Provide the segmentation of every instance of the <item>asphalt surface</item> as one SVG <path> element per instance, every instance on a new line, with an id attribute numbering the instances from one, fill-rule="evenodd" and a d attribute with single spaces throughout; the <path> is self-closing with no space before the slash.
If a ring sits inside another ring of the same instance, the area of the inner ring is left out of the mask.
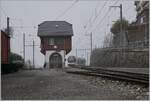
<path id="1" fill-rule="evenodd" d="M 130 94 L 131 95 L 122 95 L 120 91 L 114 90 L 109 89 L 109 87 L 104 88 L 99 86 L 97 86 L 90 84 L 83 78 L 79 76 L 71 74 L 68 74 L 61 70 L 57 70 L 54 69 L 50 70 L 23 70 L 16 73 L 9 74 L 5 75 L 2 75 L 1 90 L 2 90 L 1 95 L 2 99 L 5 100 L 124 100 L 130 100 L 135 99 L 135 96 Z"/>

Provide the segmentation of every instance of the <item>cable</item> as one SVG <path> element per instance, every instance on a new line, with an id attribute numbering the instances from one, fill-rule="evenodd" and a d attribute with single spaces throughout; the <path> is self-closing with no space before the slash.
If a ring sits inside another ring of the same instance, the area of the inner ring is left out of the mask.
<path id="1" fill-rule="evenodd" d="M 34 29 L 38 27 L 34 26 L 12 26 L 15 28 L 34 28 Z"/>
<path id="2" fill-rule="evenodd" d="M 103 7 L 104 9 L 107 3 L 107 1 L 105 1 L 104 4 L 96 17 L 94 18 L 93 23 L 95 22 L 97 18 L 101 13 L 103 9 Z M 94 26 L 92 25 L 90 28 L 92 28 Z M 86 33 L 88 32 L 87 30 Z"/>
<path id="3" fill-rule="evenodd" d="M 6 17 L 8 17 L 4 9 L 1 7 L 1 10 Z"/>
<path id="4" fill-rule="evenodd" d="M 56 20 L 61 17 L 65 15 L 78 1 L 79 0 L 75 0 L 68 8 L 57 17 L 56 16 Z"/>
<path id="5" fill-rule="evenodd" d="M 105 14 L 100 21 L 96 26 L 94 29 L 93 26 L 90 27 L 93 28 L 91 31 L 95 30 L 95 28 L 97 28 L 99 24 L 102 24 L 102 22 L 104 22 L 104 19 L 106 18 L 107 15 L 109 14 L 110 10 L 108 9 L 108 11 Z M 115 1 L 113 4 L 114 5 L 119 2 L 118 1 Z M 93 20 L 96 21 L 96 20 Z M 101 15 L 99 14 L 99 15 Z M 106 2 L 105 3 L 106 3 Z M 106 4 L 105 4 L 106 5 Z M 103 7 L 104 8 L 104 7 Z M 86 32 L 87 32 L 87 31 Z"/>
<path id="6" fill-rule="evenodd" d="M 93 22 L 95 22 L 96 18 L 100 15 L 103 9 L 104 7 L 105 9 L 105 5 L 106 5 L 108 0 L 106 1 L 105 2 L 98 14 L 94 19 Z"/>
<path id="7" fill-rule="evenodd" d="M 98 14 L 99 15 L 96 15 L 93 21 L 94 23 L 96 19 L 100 14 L 102 10 L 105 6 L 107 3 L 107 2 L 106 0 L 101 8 L 101 9 Z M 92 18 L 92 15 L 89 20 L 89 22 Z M 88 26 L 88 22 L 87 24 L 85 26 Z M 97 7 L 95 9 L 99 6 L 97 4 Z M 86 27 L 86 28 L 87 28 L 88 27 Z M 86 30 L 86 32 L 87 32 L 87 31 Z"/>
<path id="8" fill-rule="evenodd" d="M 91 20 L 94 14 L 93 13 L 88 21 L 90 21 L 88 22 L 87 23 L 85 26 L 88 26 L 88 23 L 91 22 Z M 97 4 L 95 8 L 95 12 L 96 11 L 96 7 L 97 8 L 99 4 Z M 96 16 L 97 16 L 97 15 L 96 14 Z"/>
<path id="9" fill-rule="evenodd" d="M 93 30 L 92 28 L 92 32 L 96 27 L 97 29 L 97 26 L 103 22 L 107 15 L 110 11 L 109 8 L 108 10 L 103 17 L 99 22 Z M 119 2 L 117 1 L 112 5 L 114 5 Z"/>
<path id="10" fill-rule="evenodd" d="M 111 10 L 108 10 L 103 17 L 99 22 L 93 30 L 92 28 L 92 32 L 96 27 L 97 29 L 97 26 L 103 22 L 107 15 L 110 11 Z"/>
<path id="11" fill-rule="evenodd" d="M 22 21 L 22 19 L 14 18 L 10 17 L 11 21 L 12 20 Z"/>
<path id="12" fill-rule="evenodd" d="M 124 14 L 125 15 L 129 15 L 127 16 L 123 16 L 126 18 L 133 18 L 133 15 L 129 13 L 131 13 L 131 10 L 133 13 L 133 9 L 132 11 L 131 8 L 131 6 L 127 6 L 129 7 L 123 11 L 125 11 Z"/>

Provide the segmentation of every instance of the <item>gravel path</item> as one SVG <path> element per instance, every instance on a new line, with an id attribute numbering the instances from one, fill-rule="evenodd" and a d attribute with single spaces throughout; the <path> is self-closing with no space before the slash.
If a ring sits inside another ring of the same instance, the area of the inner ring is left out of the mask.
<path id="1" fill-rule="evenodd" d="M 137 99 L 141 99 L 141 97 L 137 97 L 140 95 L 133 93 L 139 91 L 130 90 L 134 91 L 132 93 L 128 90 L 132 87 L 125 85 L 123 84 L 125 83 L 120 83 L 114 82 L 100 78 L 96 78 L 84 76 L 69 74 L 65 73 L 64 71 L 58 70 L 59 71 L 52 69 L 54 70 L 28 70 L 20 71 L 16 73 L 6 75 L 2 75 L 2 93 L 2 99 L 9 100 L 33 100 L 31 99 L 38 100 L 60 100 L 58 99 L 65 100 L 116 100 L 114 99 L 119 100 L 125 99 L 126 100 Z M 119 89 L 120 86 L 118 88 L 117 84 L 122 85 L 122 90 Z M 139 92 L 141 89 L 145 89 L 146 93 L 148 88 L 140 88 Z M 142 98 L 147 99 L 149 98 L 142 97 Z M 124 87 L 126 87 L 126 90 L 124 90 Z"/>

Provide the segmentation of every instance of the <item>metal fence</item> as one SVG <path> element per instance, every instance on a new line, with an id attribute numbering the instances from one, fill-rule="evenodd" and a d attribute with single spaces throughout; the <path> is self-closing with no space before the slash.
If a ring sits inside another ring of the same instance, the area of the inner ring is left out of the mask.
<path id="1" fill-rule="evenodd" d="M 127 44 L 127 48 L 149 48 L 149 40 L 143 40 L 145 41 L 140 41 L 130 42 Z"/>
<path id="2" fill-rule="evenodd" d="M 104 49 L 109 48 L 113 48 L 117 49 L 124 48 L 131 49 L 144 48 L 149 48 L 149 40 L 146 40 L 142 41 L 138 41 L 130 42 L 126 42 L 120 45 L 119 44 L 114 46 L 114 45 L 106 46 L 100 47 Z"/>

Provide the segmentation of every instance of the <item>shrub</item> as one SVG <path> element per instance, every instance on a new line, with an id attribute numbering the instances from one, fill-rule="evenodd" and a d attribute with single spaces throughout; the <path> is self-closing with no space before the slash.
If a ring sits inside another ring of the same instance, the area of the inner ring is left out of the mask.
<path id="1" fill-rule="evenodd" d="M 1 73 L 3 74 L 15 72 L 22 68 L 24 64 L 23 62 L 23 58 L 19 55 L 15 53 L 12 53 L 11 51 L 9 59 L 9 64 L 2 64 L 1 67 Z"/>

